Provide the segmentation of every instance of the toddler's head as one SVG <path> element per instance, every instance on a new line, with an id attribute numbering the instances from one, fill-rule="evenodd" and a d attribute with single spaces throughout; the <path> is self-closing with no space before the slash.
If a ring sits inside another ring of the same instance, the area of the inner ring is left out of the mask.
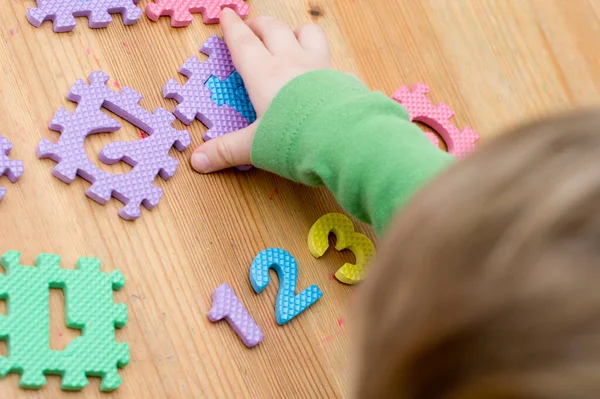
<path id="1" fill-rule="evenodd" d="M 401 213 L 390 230 L 359 296 L 361 321 L 354 377 L 356 398 L 455 399 L 515 399 L 524 398 L 565 399 L 600 398 L 600 112 L 589 111 L 532 124 L 502 137 L 455 166 L 419 193 Z"/>

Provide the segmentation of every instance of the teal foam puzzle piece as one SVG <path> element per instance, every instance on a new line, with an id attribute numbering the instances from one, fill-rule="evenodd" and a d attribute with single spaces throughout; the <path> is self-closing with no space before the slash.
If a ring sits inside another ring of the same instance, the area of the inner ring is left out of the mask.
<path id="1" fill-rule="evenodd" d="M 276 320 L 279 325 L 283 325 L 297 316 L 311 306 L 323 296 L 322 291 L 315 285 L 310 286 L 298 294 L 295 294 L 298 276 L 298 269 L 296 259 L 288 252 L 279 248 L 271 248 L 261 251 L 254 260 L 250 268 L 250 281 L 254 291 L 258 294 L 264 290 L 270 282 L 269 269 L 274 269 L 280 280 L 279 290 L 276 299 L 275 310 Z"/>
<path id="2" fill-rule="evenodd" d="M 230 106 L 245 118 L 249 123 L 253 123 L 256 119 L 256 114 L 242 79 L 238 72 L 234 71 L 226 80 L 220 80 L 217 76 L 212 76 L 206 81 L 205 85 L 212 93 L 211 99 L 219 106 L 226 104 Z"/>
<path id="3" fill-rule="evenodd" d="M 62 376 L 61 389 L 66 390 L 80 390 L 88 384 L 87 376 L 102 377 L 101 390 L 107 392 L 115 389 L 122 383 L 117 371 L 129 363 L 129 346 L 125 343 L 118 343 L 115 339 L 115 328 L 122 328 L 127 323 L 127 310 L 125 304 L 115 304 L 113 300 L 113 290 L 119 290 L 124 284 L 124 276 L 118 271 L 103 273 L 100 269 L 100 261 L 95 258 L 80 258 L 75 270 L 60 268 L 60 257 L 48 254 L 38 255 L 35 267 L 20 265 L 20 252 L 11 251 L 4 254 L 0 262 L 6 273 L 0 275 L 0 298 L 7 301 L 7 316 L 0 315 L 0 340 L 8 341 L 8 357 L 0 357 L 0 379 L 10 373 L 20 373 L 20 387 L 28 389 L 38 389 L 45 385 L 47 373 Z M 81 336 L 76 338 L 62 351 L 50 350 L 49 333 L 49 288 L 61 288 L 65 297 L 66 326 L 82 330 Z"/>

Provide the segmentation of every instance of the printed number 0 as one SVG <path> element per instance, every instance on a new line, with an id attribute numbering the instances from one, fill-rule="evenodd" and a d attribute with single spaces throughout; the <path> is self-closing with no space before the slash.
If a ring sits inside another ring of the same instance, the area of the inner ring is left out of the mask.
<path id="1" fill-rule="evenodd" d="M 279 325 L 283 325 L 301 313 L 316 302 L 323 295 L 321 291 L 316 285 L 312 285 L 297 295 L 295 295 L 298 274 L 297 263 L 293 256 L 283 249 L 275 248 L 263 250 L 254 260 L 250 269 L 250 281 L 255 292 L 259 294 L 267 287 L 270 282 L 269 269 L 275 269 L 280 281 L 280 286 L 275 305 L 276 320 Z"/>
<path id="2" fill-rule="evenodd" d="M 323 216 L 316 221 L 309 231 L 308 240 L 308 244 L 311 254 L 316 258 L 323 256 L 329 247 L 329 234 L 334 233 L 337 241 L 335 246 L 336 250 L 340 251 L 347 249 L 353 252 L 356 258 L 356 264 L 347 263 L 337 270 L 335 274 L 336 278 L 341 282 L 347 284 L 356 284 L 365 278 L 367 265 L 370 259 L 375 254 L 375 247 L 369 238 L 362 234 L 356 232 L 353 224 L 351 220 L 343 214 L 335 213 L 331 213 Z"/>

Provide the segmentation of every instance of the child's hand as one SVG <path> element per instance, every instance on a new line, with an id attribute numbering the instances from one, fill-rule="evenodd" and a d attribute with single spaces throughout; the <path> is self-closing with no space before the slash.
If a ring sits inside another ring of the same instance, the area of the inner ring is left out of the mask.
<path id="1" fill-rule="evenodd" d="M 191 160 L 194 169 L 202 173 L 212 172 L 235 166 L 251 164 L 251 147 L 256 130 L 261 118 L 278 92 L 290 81 L 301 74 L 311 71 L 331 68 L 329 49 L 325 33 L 316 25 L 305 25 L 293 31 L 281 21 L 271 17 L 260 17 L 244 22 L 231 9 L 223 9 L 220 18 L 225 40 L 231 52 L 234 63 L 244 82 L 257 114 L 257 121 L 243 129 L 206 142 L 196 149 Z"/>

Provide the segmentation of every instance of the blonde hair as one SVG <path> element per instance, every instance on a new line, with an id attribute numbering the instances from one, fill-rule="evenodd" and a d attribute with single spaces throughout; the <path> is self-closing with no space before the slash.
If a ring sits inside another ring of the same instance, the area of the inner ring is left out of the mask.
<path id="1" fill-rule="evenodd" d="M 447 399 L 518 399 L 522 398 L 567 399 L 600 398 L 600 111 L 588 111 L 530 124 L 502 137 L 453 167 L 416 195 L 399 216 L 390 230 L 358 298 L 361 322 L 354 367 L 354 398 Z"/>

